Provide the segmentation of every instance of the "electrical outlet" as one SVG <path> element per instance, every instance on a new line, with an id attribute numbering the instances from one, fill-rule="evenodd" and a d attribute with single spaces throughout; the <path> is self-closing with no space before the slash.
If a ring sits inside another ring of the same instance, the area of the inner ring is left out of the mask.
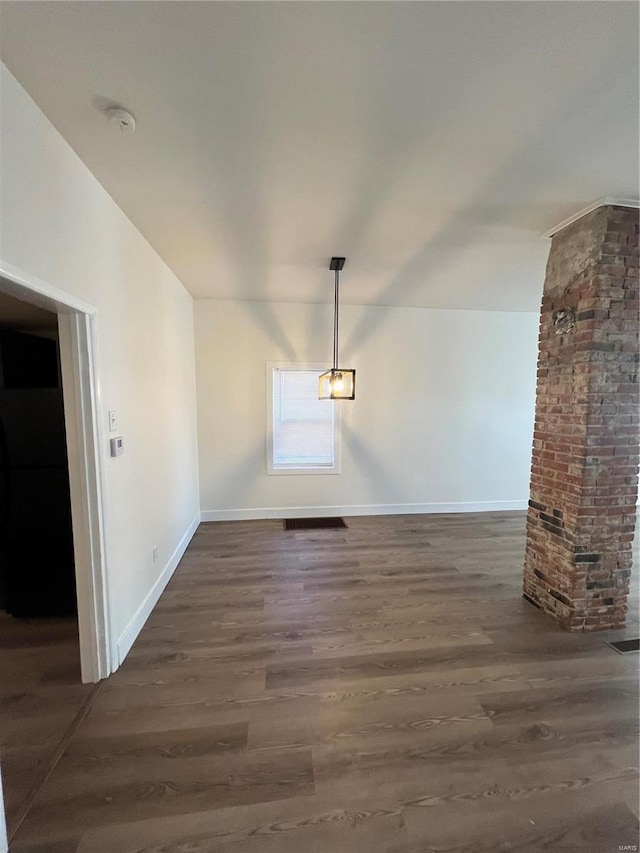
<path id="1" fill-rule="evenodd" d="M 156 545 L 152 550 L 152 556 L 153 562 L 156 562 L 158 557 L 158 548 Z"/>

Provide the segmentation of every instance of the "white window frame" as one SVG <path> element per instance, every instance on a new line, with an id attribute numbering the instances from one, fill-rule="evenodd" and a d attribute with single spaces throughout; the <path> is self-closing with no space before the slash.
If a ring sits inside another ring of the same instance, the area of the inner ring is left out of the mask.
<path id="1" fill-rule="evenodd" d="M 267 408 L 266 431 L 266 459 L 267 475 L 282 476 L 335 475 L 341 473 L 340 407 L 333 401 L 323 401 L 323 405 L 333 406 L 334 412 L 334 464 L 330 466 L 311 465 L 305 466 L 296 465 L 291 467 L 281 466 L 274 467 L 273 452 L 273 369 L 308 370 L 317 371 L 318 376 L 328 368 L 325 362 L 267 362 L 266 367 Z"/>

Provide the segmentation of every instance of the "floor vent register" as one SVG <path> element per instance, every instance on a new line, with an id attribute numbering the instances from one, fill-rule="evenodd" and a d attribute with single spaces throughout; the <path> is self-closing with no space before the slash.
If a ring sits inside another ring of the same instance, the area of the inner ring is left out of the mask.
<path id="1" fill-rule="evenodd" d="M 338 517 L 323 517 L 321 518 L 304 518 L 284 519 L 284 530 L 304 530 L 331 529 L 348 528 L 343 519 Z"/>

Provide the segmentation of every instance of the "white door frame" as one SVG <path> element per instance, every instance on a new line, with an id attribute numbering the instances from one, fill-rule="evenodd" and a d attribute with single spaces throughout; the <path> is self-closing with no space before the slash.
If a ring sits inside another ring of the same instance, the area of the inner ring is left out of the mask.
<path id="1" fill-rule="evenodd" d="M 58 314 L 58 322 L 70 483 L 82 682 L 95 682 L 110 675 L 112 668 L 104 528 L 104 465 L 99 382 L 97 367 L 97 308 L 5 262 L 0 259 L 0 291 Z"/>

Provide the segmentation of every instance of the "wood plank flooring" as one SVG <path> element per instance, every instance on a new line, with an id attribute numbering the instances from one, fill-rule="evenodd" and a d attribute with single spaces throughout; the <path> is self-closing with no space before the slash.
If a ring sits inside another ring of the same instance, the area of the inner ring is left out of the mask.
<path id="1" fill-rule="evenodd" d="M 638 654 L 619 655 L 602 641 L 638 635 L 637 588 L 626 632 L 569 635 L 520 598 L 525 526 L 522 512 L 474 515 L 402 516 L 348 519 L 349 529 L 285 532 L 277 520 L 202 524 L 123 667 L 98 690 L 88 713 L 65 740 L 65 748 L 17 831 L 11 849 L 17 853 L 436 853 L 575 851 L 609 853 L 638 845 Z M 21 716 L 3 694 L 0 717 L 3 729 L 37 740 L 39 700 L 23 697 Z M 76 687 L 82 703 L 88 689 Z"/>
<path id="2" fill-rule="evenodd" d="M 89 696 L 93 686 L 81 684 L 77 623 L 71 619 L 15 619 L 0 610 L 0 762 L 4 783 L 5 812 L 10 835 L 20 821 L 31 799 L 39 789 L 55 757 L 60 744 Z"/>

